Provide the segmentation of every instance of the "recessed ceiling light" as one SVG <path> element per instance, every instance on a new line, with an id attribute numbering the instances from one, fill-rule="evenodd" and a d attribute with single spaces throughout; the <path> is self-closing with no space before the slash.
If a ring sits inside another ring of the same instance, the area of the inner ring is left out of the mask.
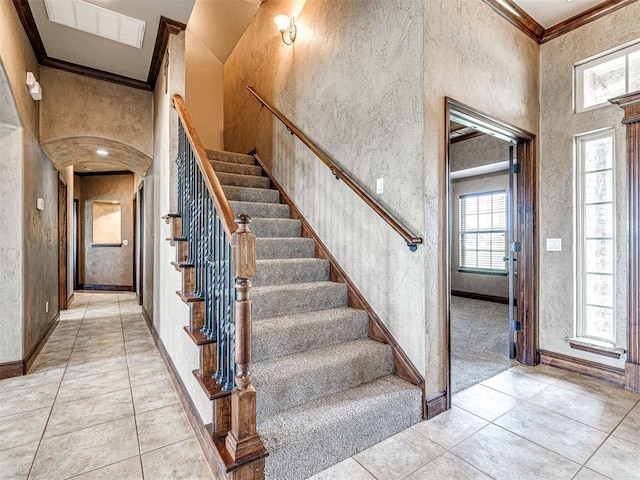
<path id="1" fill-rule="evenodd" d="M 101 148 L 96 150 L 96 154 L 97 154 L 101 156 L 106 156 L 110 153 L 105 149 Z"/>
<path id="2" fill-rule="evenodd" d="M 87 2 L 83 0 L 45 0 L 46 10 L 50 21 L 138 48 L 142 46 L 146 22 L 127 16 Z"/>

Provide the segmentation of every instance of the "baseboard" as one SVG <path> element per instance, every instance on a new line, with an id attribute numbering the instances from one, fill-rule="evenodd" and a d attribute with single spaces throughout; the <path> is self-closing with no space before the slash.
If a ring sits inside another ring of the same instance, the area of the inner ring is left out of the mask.
<path id="1" fill-rule="evenodd" d="M 59 322 L 59 311 L 53 319 L 49 325 L 47 329 L 25 358 L 24 363 L 24 370 L 25 374 L 27 373 L 35 361 L 37 357 L 40 352 L 55 329 Z"/>
<path id="2" fill-rule="evenodd" d="M 544 350 L 540 350 L 540 363 L 544 364 L 612 383 L 621 386 L 625 386 L 625 370 L 623 369 L 558 353 Z"/>
<path id="3" fill-rule="evenodd" d="M 69 308 L 75 299 L 75 295 L 73 291 L 69 296 L 67 300 L 67 308 Z"/>
<path id="4" fill-rule="evenodd" d="M 446 392 L 440 392 L 426 399 L 425 406 L 425 419 L 429 420 L 434 417 L 447 410 L 448 401 Z"/>
<path id="5" fill-rule="evenodd" d="M 25 373 L 24 363 L 23 359 L 18 361 L 0 363 L 0 380 L 24 375 Z"/>
<path id="6" fill-rule="evenodd" d="M 152 334 L 156 334 L 151 315 L 149 313 L 144 305 L 142 305 L 141 308 L 142 314 L 149 327 L 152 331 Z"/>
<path id="7" fill-rule="evenodd" d="M 124 291 L 131 292 L 135 291 L 133 287 L 134 286 L 111 285 L 86 284 L 85 284 L 80 284 L 78 290 L 101 291 Z"/>
<path id="8" fill-rule="evenodd" d="M 640 392 L 640 365 L 633 363 L 626 362 L 625 369 L 626 388 L 633 391 Z"/>
<path id="9" fill-rule="evenodd" d="M 454 296 L 472 299 L 497 303 L 504 304 L 509 304 L 509 298 L 500 296 L 488 295 L 476 293 L 466 292 L 455 290 L 451 290 L 451 295 Z"/>
<path id="10" fill-rule="evenodd" d="M 346 284 L 349 306 L 367 311 L 369 318 L 370 338 L 383 343 L 390 345 L 393 351 L 394 373 L 400 377 L 420 387 L 422 391 L 422 404 L 425 405 L 425 381 L 423 377 L 398 344 L 387 328 L 339 264 L 301 213 L 292 200 L 273 176 L 257 153 L 252 151 L 252 154 L 270 180 L 273 186 L 278 190 L 283 201 L 290 207 L 291 217 L 300 220 L 302 227 L 302 236 L 313 239 L 316 245 L 316 257 L 325 259 L 330 262 L 330 277 L 332 281 Z"/>

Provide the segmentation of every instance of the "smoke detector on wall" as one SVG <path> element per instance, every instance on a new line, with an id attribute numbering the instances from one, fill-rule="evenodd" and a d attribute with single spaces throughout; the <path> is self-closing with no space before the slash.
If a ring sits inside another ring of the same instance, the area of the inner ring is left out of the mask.
<path id="1" fill-rule="evenodd" d="M 119 13 L 81 0 L 45 0 L 47 14 L 50 21 L 131 46 L 138 48 L 142 46 L 146 22 Z"/>

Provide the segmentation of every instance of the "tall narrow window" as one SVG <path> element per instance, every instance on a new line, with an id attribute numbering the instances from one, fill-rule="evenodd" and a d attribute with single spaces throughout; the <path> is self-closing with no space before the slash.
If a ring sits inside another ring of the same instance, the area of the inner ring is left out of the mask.
<path id="1" fill-rule="evenodd" d="M 615 344 L 615 293 L 616 289 L 615 274 L 615 253 L 616 249 L 615 216 L 614 133 L 612 129 L 604 132 L 577 137 L 577 226 L 577 323 L 577 336 L 585 338 Z"/>
<path id="2" fill-rule="evenodd" d="M 506 197 L 505 190 L 463 195 L 459 197 L 460 221 L 460 271 L 467 271 L 477 273 L 506 273 L 504 256 L 505 252 L 506 210 Z"/>

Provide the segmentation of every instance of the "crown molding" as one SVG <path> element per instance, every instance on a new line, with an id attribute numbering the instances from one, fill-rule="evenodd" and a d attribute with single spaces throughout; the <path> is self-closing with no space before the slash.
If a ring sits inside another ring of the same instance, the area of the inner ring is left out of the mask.
<path id="1" fill-rule="evenodd" d="M 97 69 L 54 58 L 48 56 L 31 10 L 28 0 L 13 0 L 14 6 L 39 64 L 89 77 L 127 86 L 133 88 L 149 91 L 154 89 L 164 53 L 167 47 L 170 34 L 177 34 L 186 28 L 185 24 L 164 17 L 160 18 L 155 46 L 150 65 L 147 81 L 143 81 Z"/>
<path id="2" fill-rule="evenodd" d="M 522 31 L 539 44 L 545 43 L 617 10 L 621 8 L 637 1 L 638 0 L 607 0 L 587 10 L 553 26 L 545 29 L 534 19 L 511 0 L 482 0 L 488 5 L 494 9 L 498 14 Z"/>

